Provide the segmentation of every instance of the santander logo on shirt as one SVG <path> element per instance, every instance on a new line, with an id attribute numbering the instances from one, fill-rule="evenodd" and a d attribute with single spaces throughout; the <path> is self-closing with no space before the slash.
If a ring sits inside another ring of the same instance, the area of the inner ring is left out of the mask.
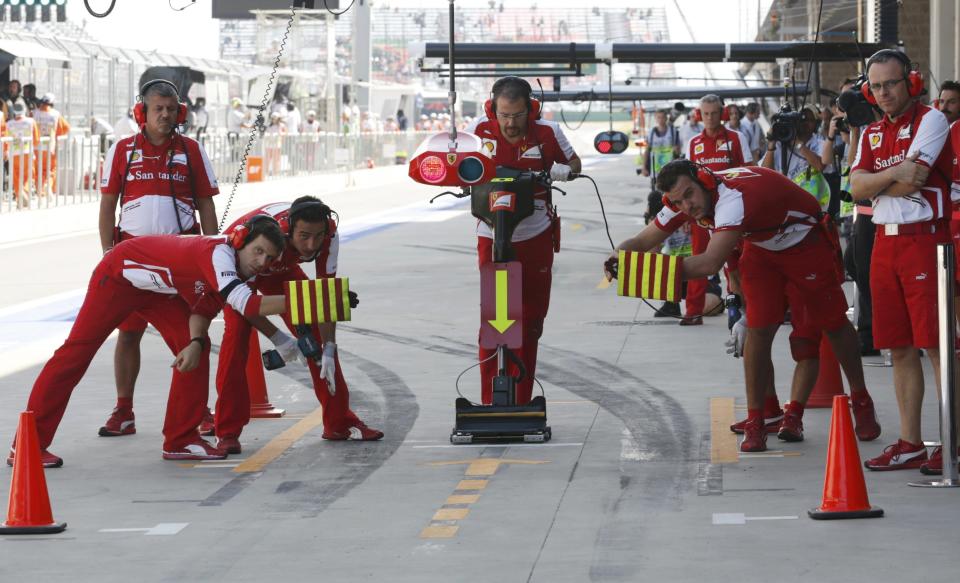
<path id="1" fill-rule="evenodd" d="M 878 159 L 874 160 L 874 170 L 882 170 L 894 166 L 904 161 L 906 156 L 906 151 L 901 151 L 900 153 L 889 157 L 885 159 Z"/>

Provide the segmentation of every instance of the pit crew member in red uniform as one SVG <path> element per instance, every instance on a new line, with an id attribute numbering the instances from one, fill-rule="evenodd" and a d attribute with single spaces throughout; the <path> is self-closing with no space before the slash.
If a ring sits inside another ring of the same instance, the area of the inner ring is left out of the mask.
<path id="1" fill-rule="evenodd" d="M 939 386 L 938 303 L 936 245 L 951 241 L 949 228 L 952 149 L 947 142 L 949 131 L 947 120 L 942 113 L 916 101 L 923 91 L 923 78 L 913 67 L 908 57 L 899 51 L 881 50 L 874 54 L 867 62 L 867 95 L 884 113 L 883 118 L 863 130 L 851 172 L 851 195 L 855 201 L 871 201 L 876 232 L 870 270 L 874 347 L 891 349 L 895 390 L 899 407 L 901 428 L 898 441 L 887 447 L 881 455 L 865 462 L 867 469 L 890 470 L 920 468 L 928 459 L 921 435 L 921 411 L 924 389 L 924 377 L 918 349 L 927 350 Z"/>
<path id="2" fill-rule="evenodd" d="M 249 222 L 231 237 L 197 237 L 145 236 L 122 242 L 105 255 L 93 272 L 84 301 L 66 341 L 46 364 L 35 382 L 26 408 L 35 412 L 44 467 L 59 467 L 64 461 L 48 451 L 73 390 L 83 376 L 96 353 L 117 325 L 132 314 L 140 316 L 156 328 L 176 357 L 163 430 L 163 459 L 188 460 L 223 459 L 226 454 L 201 438 L 197 429 L 203 415 L 208 392 L 210 343 L 207 333 L 210 321 L 225 304 L 249 317 L 285 312 L 284 295 L 263 297 L 255 294 L 244 282 L 263 270 L 281 254 L 286 240 L 276 221 L 264 217 Z M 6 460 L 11 466 L 15 451 Z"/>
<path id="3" fill-rule="evenodd" d="M 226 230 L 227 234 L 254 216 L 271 216 L 279 222 L 287 238 L 287 245 L 280 258 L 251 284 L 262 294 L 282 294 L 286 282 L 308 279 L 300 264 L 314 262 L 317 278 L 336 278 L 339 246 L 339 237 L 333 211 L 316 197 L 303 196 L 290 203 L 275 203 L 258 208 L 243 216 Z M 297 359 L 300 353 L 295 339 L 276 327 L 266 317 L 246 318 L 228 305 L 224 310 L 225 330 L 220 350 L 217 380 L 216 432 L 219 447 L 230 453 L 241 453 L 239 436 L 250 417 L 249 393 L 245 373 L 252 324 L 270 339 L 287 362 Z M 324 428 L 322 438 L 330 440 L 380 440 L 384 435 L 381 431 L 367 427 L 349 407 L 349 388 L 343 376 L 337 352 L 335 322 L 311 326 L 312 335 L 323 343 L 323 355 L 320 365 L 311 360 L 307 361 L 317 397 L 322 407 Z M 285 315 L 283 321 L 291 333 L 296 334 L 295 327 Z"/>
<path id="4" fill-rule="evenodd" d="M 202 146 L 194 140 L 179 133 L 176 128 L 186 119 L 186 105 L 180 103 L 176 85 L 158 78 L 141 86 L 139 101 L 134 109 L 134 116 L 141 129 L 139 133 L 117 141 L 107 153 L 102 173 L 99 227 L 101 246 L 105 252 L 121 241 L 144 235 L 199 233 L 212 236 L 218 232 L 213 196 L 219 193 L 217 181 L 211 164 Z M 120 324 L 114 359 L 117 405 L 99 432 L 100 436 L 120 436 L 136 433 L 133 405 L 133 393 L 140 367 L 140 343 L 147 324 L 143 318 L 133 315 Z M 118 203 L 120 207 L 119 220 L 115 220 Z M 194 213 L 199 212 L 199 225 Z"/>
<path id="5" fill-rule="evenodd" d="M 498 165 L 523 170 L 548 172 L 553 181 L 567 180 L 571 173 L 580 173 L 582 163 L 557 123 L 540 119 L 540 103 L 532 97 L 532 89 L 528 82 L 518 77 L 503 77 L 493 85 L 491 99 L 485 103 L 485 116 L 480 116 L 465 130 L 481 138 L 485 149 Z M 535 213 L 518 224 L 512 238 L 516 259 L 523 265 L 523 346 L 518 352 L 527 373 L 517 387 L 516 398 L 518 404 L 526 404 L 531 397 L 537 357 L 537 347 L 549 305 L 554 252 L 559 250 L 560 220 L 554 211 L 549 190 L 542 189 L 535 193 Z M 482 403 L 489 404 L 492 399 L 492 380 L 496 374 L 496 361 L 491 357 L 496 351 L 480 348 Z M 477 221 L 478 259 L 481 266 L 493 261 L 493 232 L 484 222 Z M 511 363 L 511 374 L 517 374 Z"/>
<path id="6" fill-rule="evenodd" d="M 658 188 L 665 193 L 665 205 L 655 221 L 637 235 L 623 242 L 618 248 L 633 251 L 649 251 L 690 218 L 713 232 L 705 253 L 683 260 L 683 278 L 688 280 L 718 271 L 739 241 L 744 241 L 739 265 L 748 321 L 744 358 L 748 415 L 741 451 L 765 451 L 767 434 L 763 416 L 765 392 L 771 377 L 771 345 L 785 313 L 788 296 L 795 314 L 793 326 L 822 331 L 830 342 L 850 384 L 857 432 L 861 440 L 875 439 L 880 432 L 872 401 L 865 385 L 856 332 L 846 317 L 847 303 L 841 288 L 842 276 L 838 246 L 832 226 L 824 224 L 819 204 L 811 195 L 779 173 L 760 167 L 736 168 L 715 173 L 682 159 L 666 165 L 658 180 Z M 801 429 L 802 411 L 816 378 L 793 388 L 792 402 L 783 421 Z M 797 362 L 819 357 L 819 343 L 807 340 L 812 334 L 806 333 L 791 338 L 791 352 Z"/>
<path id="7" fill-rule="evenodd" d="M 740 132 L 723 127 L 724 106 L 720 97 L 709 93 L 701 98 L 698 111 L 705 129 L 685 144 L 684 157 L 689 160 L 714 171 L 744 166 L 754 162 L 747 138 Z M 685 318 L 680 321 L 680 325 L 701 325 L 707 290 L 707 278 L 689 281 L 687 286 Z M 696 255 L 704 252 L 709 241 L 709 232 L 692 221 L 691 228 L 692 252 Z"/>

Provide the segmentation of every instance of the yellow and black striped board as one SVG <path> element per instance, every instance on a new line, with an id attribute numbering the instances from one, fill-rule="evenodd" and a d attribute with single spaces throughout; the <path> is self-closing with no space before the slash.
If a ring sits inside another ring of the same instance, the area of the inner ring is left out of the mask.
<path id="1" fill-rule="evenodd" d="M 314 280 L 289 281 L 285 290 L 288 314 L 293 325 L 308 324 L 306 325 L 351 320 L 351 315 L 349 296 L 349 278 L 327 278 Z"/>
<path id="2" fill-rule="evenodd" d="M 682 257 L 645 252 L 635 252 L 619 250 L 618 295 L 622 296 L 678 302 L 682 299 Z"/>

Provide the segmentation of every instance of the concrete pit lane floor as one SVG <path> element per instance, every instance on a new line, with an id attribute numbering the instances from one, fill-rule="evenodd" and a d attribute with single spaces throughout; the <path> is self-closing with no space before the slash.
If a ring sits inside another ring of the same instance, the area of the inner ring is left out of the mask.
<path id="1" fill-rule="evenodd" d="M 106 342 L 75 392 L 51 450 L 65 459 L 65 467 L 46 471 L 55 520 L 69 523 L 62 535 L 0 537 L 1 581 L 372 581 L 634 582 L 639 581 L 905 581 L 955 565 L 959 491 L 909 488 L 906 482 L 923 477 L 916 471 L 866 473 L 870 501 L 887 512 L 883 519 L 819 522 L 805 516 L 820 500 L 830 411 L 809 409 L 805 417 L 806 441 L 788 445 L 771 436 L 766 454 L 739 455 L 727 424 L 744 415 L 742 362 L 725 355 L 726 317 L 706 318 L 704 327 L 680 327 L 601 282 L 601 264 L 609 253 L 596 196 L 587 180 L 561 185 L 569 194 L 555 199 L 563 220 L 563 251 L 556 257 L 550 312 L 541 344 L 538 374 L 547 396 L 553 440 L 544 444 L 450 445 L 455 378 L 476 360 L 479 294 L 473 228 L 467 205 L 447 198 L 441 210 L 425 204 L 439 190 L 412 184 L 401 167 L 356 173 L 358 187 L 343 191 L 343 175 L 273 182 L 242 188 L 234 213 L 314 188 L 340 212 L 344 237 L 339 268 L 362 298 L 352 322 L 339 326 L 338 339 L 354 411 L 387 435 L 380 443 L 322 441 L 320 412 L 304 368 L 292 365 L 266 375 L 270 398 L 287 416 L 253 420 L 241 436 L 244 452 L 223 462 L 163 462 L 160 431 L 172 357 L 155 332 L 144 336 L 142 368 L 136 394 L 137 435 L 119 438 L 97 438 L 97 430 L 114 405 L 113 340 Z M 0 342 L 5 356 L 0 379 L 0 434 L 11 438 L 34 378 L 68 329 L 99 251 L 93 230 L 43 229 L 40 221 L 17 241 L 0 242 L 8 266 L 0 290 Z M 580 147 L 603 195 L 615 242 L 640 230 L 649 181 L 635 176 L 632 156 L 599 158 Z M 862 459 L 874 456 L 897 437 L 898 424 L 890 368 L 865 369 L 884 429 L 879 441 L 859 444 Z M 773 348 L 781 399 L 786 399 L 792 365 L 784 329 Z M 45 220 L 95 226 L 95 204 L 46 212 Z M 923 437 L 938 440 L 936 393 L 927 390 Z M 479 374 L 470 370 L 460 382 L 463 393 L 477 399 Z M 6 232 L 37 217 L 0 216 Z M 223 330 L 220 320 L 211 329 L 215 350 Z"/>

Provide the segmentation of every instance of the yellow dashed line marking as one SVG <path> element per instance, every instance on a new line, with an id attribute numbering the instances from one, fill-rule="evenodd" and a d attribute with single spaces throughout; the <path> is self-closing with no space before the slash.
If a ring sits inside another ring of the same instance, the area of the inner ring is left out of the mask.
<path id="1" fill-rule="evenodd" d="M 471 504 L 477 502 L 481 496 L 478 494 L 472 494 L 470 495 L 452 495 L 447 498 L 445 504 Z"/>
<path id="2" fill-rule="evenodd" d="M 575 223 L 570 226 L 570 230 L 575 231 L 576 231 L 580 230 L 584 228 L 582 224 L 578 223 Z"/>
<path id="3" fill-rule="evenodd" d="M 274 438 L 235 468 L 232 472 L 239 473 L 245 473 L 261 471 L 267 465 L 284 453 L 287 449 L 311 430 L 318 426 L 322 425 L 322 407 L 318 407 L 301 420 Z"/>
<path id="4" fill-rule="evenodd" d="M 444 525 L 442 526 L 428 526 L 423 529 L 420 534 L 420 538 L 451 538 L 455 536 L 460 526 L 455 525 L 451 526 Z"/>
<path id="5" fill-rule="evenodd" d="M 737 442 L 737 435 L 729 431 L 729 426 L 734 423 L 734 398 L 710 398 L 711 435 L 711 463 L 715 464 L 734 463 L 739 460 L 739 450 Z"/>
<path id="6" fill-rule="evenodd" d="M 456 487 L 455 492 L 478 492 L 473 494 L 453 494 L 447 497 L 443 507 L 437 510 L 433 516 L 429 525 L 421 531 L 419 537 L 425 539 L 454 537 L 458 531 L 459 527 L 455 522 L 467 518 L 470 513 L 470 508 L 465 506 L 478 502 L 480 498 L 480 491 L 486 490 L 489 480 L 476 478 L 480 476 L 486 477 L 494 475 L 502 464 L 536 465 L 550 463 L 543 461 L 491 458 L 478 458 L 474 459 L 431 463 L 430 466 L 468 465 L 465 471 L 465 479 L 460 480 Z"/>
<path id="7" fill-rule="evenodd" d="M 435 513 L 432 520 L 436 521 L 459 520 L 466 518 L 470 512 L 470 508 L 442 508 Z"/>

